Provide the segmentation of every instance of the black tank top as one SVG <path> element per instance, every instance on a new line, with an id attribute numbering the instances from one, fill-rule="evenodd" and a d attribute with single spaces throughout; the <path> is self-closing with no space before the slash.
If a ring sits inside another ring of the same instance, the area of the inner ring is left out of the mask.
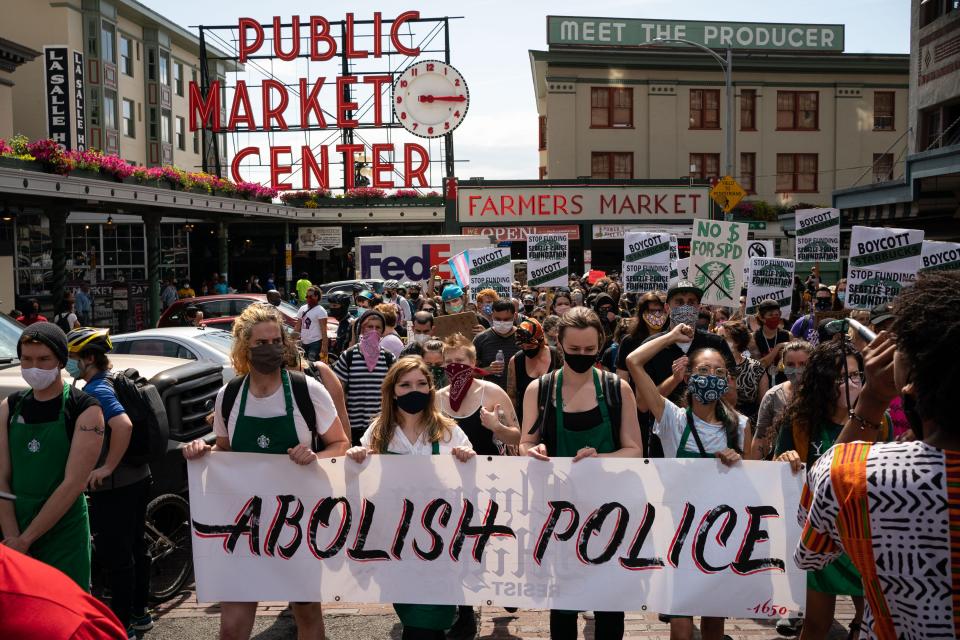
<path id="1" fill-rule="evenodd" d="M 460 428 L 464 431 L 470 441 L 472 447 L 478 455 L 499 455 L 500 451 L 493 439 L 493 432 L 483 426 L 481 419 L 481 409 L 483 406 L 483 393 L 481 396 L 481 403 L 475 412 L 467 416 L 459 417 L 447 414 L 455 420 Z"/>
<path id="2" fill-rule="evenodd" d="M 520 425 L 523 425 L 523 400 L 526 390 L 530 383 L 540 376 L 532 377 L 528 375 L 526 366 L 527 358 L 526 352 L 518 351 L 518 356 L 514 361 L 516 387 L 514 407 Z M 547 373 L 560 367 L 560 359 L 556 350 L 552 347 L 548 347 L 551 355 L 550 364 Z"/>
<path id="3" fill-rule="evenodd" d="M 585 431 L 597 426 L 602 422 L 602 416 L 599 406 L 583 412 L 564 412 L 564 428 L 573 431 Z M 541 436 L 546 447 L 548 456 L 557 456 L 556 407 L 552 398 L 547 405 L 547 414 L 543 432 Z M 608 404 L 608 411 L 610 416 L 612 436 L 616 449 L 621 448 L 620 435 L 620 405 L 612 406 Z"/>

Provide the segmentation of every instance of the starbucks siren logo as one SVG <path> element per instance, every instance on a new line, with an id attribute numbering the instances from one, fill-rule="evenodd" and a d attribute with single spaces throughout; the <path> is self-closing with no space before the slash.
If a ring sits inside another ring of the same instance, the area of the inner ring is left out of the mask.
<path id="1" fill-rule="evenodd" d="M 265 435 L 261 434 L 257 439 L 257 444 L 261 449 L 265 449 L 269 447 L 270 443 L 270 439 Z"/>
<path id="2" fill-rule="evenodd" d="M 694 283 L 703 293 L 705 297 L 712 288 L 716 287 L 720 289 L 720 293 L 716 297 L 720 298 L 725 296 L 731 299 L 733 298 L 733 290 L 736 283 L 736 279 L 728 264 L 718 261 L 710 261 L 699 267 L 694 277 Z"/>
<path id="3" fill-rule="evenodd" d="M 30 453 L 35 453 L 39 452 L 40 448 L 40 442 L 35 438 L 28 443 L 27 448 Z"/>

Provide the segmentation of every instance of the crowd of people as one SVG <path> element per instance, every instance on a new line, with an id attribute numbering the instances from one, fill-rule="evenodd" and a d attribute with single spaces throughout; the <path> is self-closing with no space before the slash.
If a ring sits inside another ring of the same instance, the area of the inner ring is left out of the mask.
<path id="1" fill-rule="evenodd" d="M 704 305 L 700 288 L 682 279 L 664 292 L 625 293 L 616 278 L 584 276 L 559 289 L 535 289 L 516 283 L 506 296 L 488 287 L 473 293 L 433 273 L 426 283 L 387 281 L 381 294 L 364 287 L 328 296 L 308 282 L 303 288 L 297 344 L 273 304 L 251 304 L 234 323 L 232 361 L 237 377 L 218 393 L 212 417 L 215 445 L 197 439 L 184 448 L 185 458 L 196 459 L 214 450 L 286 455 L 294 465 L 344 454 L 357 464 L 373 455 L 520 456 L 546 461 L 553 457 L 705 458 L 731 468 L 749 460 L 785 463 L 808 479 L 797 512 L 804 529 L 795 560 L 807 573 L 807 605 L 801 618 L 781 619 L 777 631 L 806 640 L 827 638 L 838 594 L 853 597 L 856 611 L 849 638 L 959 638 L 960 622 L 954 601 L 960 582 L 956 509 L 960 495 L 960 445 L 948 415 L 952 382 L 960 372 L 952 346 L 960 337 L 960 272 L 924 274 L 893 302 L 853 316 L 879 334 L 869 343 L 848 324 L 834 322 L 843 306 L 844 281 L 830 288 L 814 276 L 798 285 L 789 311 L 773 300 L 760 302 L 756 312 Z M 82 327 L 65 332 L 42 320 L 26 327 L 18 349 L 29 389 L 0 403 L 0 491 L 18 495 L 15 502 L 0 501 L 3 554 L 24 553 L 61 570 L 86 591 L 90 584 L 90 530 L 110 576 L 112 614 L 98 610 L 97 625 L 114 614 L 128 637 L 153 625 L 144 600 L 142 526 L 149 469 L 124 460 L 132 426 L 109 381 L 109 334 Z M 474 638 L 477 633 L 477 615 L 471 606 L 396 604 L 405 639 Z M 257 603 L 221 603 L 221 638 L 250 638 Z M 292 603 L 300 638 L 324 638 L 321 603 Z M 624 635 L 624 612 L 595 611 L 595 638 L 616 639 Z M 549 616 L 551 638 L 576 639 L 578 611 L 552 610 Z M 694 618 L 664 615 L 672 640 L 693 639 Z M 702 617 L 699 630 L 706 640 L 724 639 L 724 618 Z M 446 334 L 444 316 L 458 316 L 460 331 Z M 336 337 L 327 335 L 328 317 L 337 321 Z M 62 371 L 87 385 L 79 392 Z"/>

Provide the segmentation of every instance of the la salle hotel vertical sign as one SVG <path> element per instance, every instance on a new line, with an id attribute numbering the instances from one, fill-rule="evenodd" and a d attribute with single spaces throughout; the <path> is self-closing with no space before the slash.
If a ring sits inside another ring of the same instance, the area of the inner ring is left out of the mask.
<path id="1" fill-rule="evenodd" d="M 47 125 L 48 136 L 69 151 L 72 147 L 70 116 L 70 68 L 72 64 L 68 56 L 68 48 L 59 46 L 45 46 L 44 51 L 44 67 Z"/>

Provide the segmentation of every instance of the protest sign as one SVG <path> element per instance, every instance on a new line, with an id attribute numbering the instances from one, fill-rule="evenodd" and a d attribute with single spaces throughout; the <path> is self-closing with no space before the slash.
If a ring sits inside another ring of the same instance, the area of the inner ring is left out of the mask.
<path id="1" fill-rule="evenodd" d="M 670 234 L 670 265 L 671 265 L 669 286 L 673 286 L 680 278 L 677 265 L 679 258 L 678 240 L 676 235 Z"/>
<path id="2" fill-rule="evenodd" d="M 513 267 L 511 263 L 511 251 L 509 247 L 496 247 L 492 248 L 474 248 L 467 251 L 470 284 L 473 295 L 482 290 L 488 288 L 495 290 L 500 297 L 510 297 L 512 288 L 513 272 Z"/>
<path id="3" fill-rule="evenodd" d="M 837 208 L 821 208 L 819 209 L 799 209 L 795 211 L 796 227 L 796 262 L 836 262 L 840 260 L 840 214 Z"/>
<path id="4" fill-rule="evenodd" d="M 527 239 L 527 285 L 531 287 L 544 287 L 567 286 L 569 282 L 569 255 L 568 236 L 564 234 L 528 234 Z"/>
<path id="5" fill-rule="evenodd" d="M 469 311 L 456 314 L 446 314 L 438 316 L 434 319 L 434 323 L 432 337 L 438 339 L 443 339 L 455 334 L 460 334 L 471 340 L 474 336 L 473 329 L 477 326 L 478 322 L 477 316 L 475 312 Z"/>
<path id="6" fill-rule="evenodd" d="M 924 240 L 922 244 L 922 265 L 920 272 L 946 270 L 960 270 L 960 244 L 950 242 L 932 241 Z"/>
<path id="7" fill-rule="evenodd" d="M 921 256 L 924 232 L 919 230 L 854 226 L 852 230 L 847 278 L 847 292 L 844 306 L 849 309 L 870 309 L 877 305 L 891 302 L 900 292 L 902 288 L 913 283 L 922 264 Z"/>
<path id="8" fill-rule="evenodd" d="M 553 609 L 648 611 L 691 615 L 759 617 L 772 605 L 785 616 L 804 607 L 806 576 L 791 560 L 800 536 L 796 515 L 802 481 L 786 464 L 744 461 L 729 469 L 716 460 L 553 459 L 547 463 L 524 457 L 477 458 L 462 464 L 449 454 L 434 456 L 373 455 L 361 465 L 343 458 L 325 459 L 300 467 L 284 456 L 215 451 L 188 463 L 197 597 L 199 601 L 278 601 L 457 604 Z"/>
<path id="9" fill-rule="evenodd" d="M 749 315 L 757 313 L 757 304 L 766 299 L 774 299 L 780 304 L 781 314 L 784 318 L 789 317 L 791 311 L 794 273 L 795 268 L 794 261 L 790 259 L 753 257 L 748 261 L 747 296 L 745 313 Z"/>
<path id="10" fill-rule="evenodd" d="M 671 236 L 665 233 L 653 232 L 627 232 L 624 237 L 623 281 L 627 293 L 644 293 L 650 291 L 666 291 L 669 285 L 671 269 Z"/>
<path id="11" fill-rule="evenodd" d="M 671 280 L 670 286 L 674 286 L 680 280 L 689 280 L 689 268 L 690 258 L 679 258 L 676 263 L 677 269 L 677 280 L 675 281 Z"/>
<path id="12" fill-rule="evenodd" d="M 744 244 L 747 238 L 747 225 L 741 223 L 710 220 L 696 220 L 694 224 L 690 256 L 690 278 L 703 292 L 702 303 L 732 307 L 739 307 L 739 299 L 744 277 L 743 265 L 745 259 Z"/>
<path id="13" fill-rule="evenodd" d="M 746 244 L 746 256 L 744 264 L 744 282 L 749 282 L 750 266 L 750 262 L 752 258 L 758 257 L 771 258 L 775 257 L 774 241 L 770 240 L 749 240 Z"/>

